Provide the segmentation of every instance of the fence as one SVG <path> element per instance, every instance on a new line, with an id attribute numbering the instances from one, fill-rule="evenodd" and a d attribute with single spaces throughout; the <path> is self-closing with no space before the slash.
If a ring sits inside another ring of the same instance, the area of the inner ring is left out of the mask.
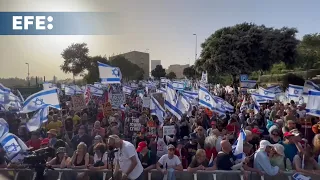
<path id="1" fill-rule="evenodd" d="M 196 173 L 192 173 L 185 171 L 180 172 L 176 171 L 176 179 L 179 180 L 224 180 L 245 180 L 243 172 L 239 171 L 223 171 L 219 170 L 213 171 L 197 171 Z M 46 180 L 75 180 L 77 173 L 85 173 L 90 176 L 99 175 L 91 179 L 100 180 L 98 179 L 108 180 L 111 176 L 111 170 L 92 171 L 85 169 L 58 169 L 54 170 L 48 170 L 46 173 Z M 29 169 L 0 169 L 1 174 L 6 176 L 10 176 L 9 179 L 18 180 L 35 180 L 36 173 Z M 247 172 L 247 180 L 293 180 L 292 176 L 295 172 L 285 172 L 276 176 L 266 176 L 268 175 L 260 176 L 257 173 Z M 143 176 L 143 180 L 162 180 L 163 176 L 160 171 L 154 170 L 149 171 L 151 172 L 145 172 Z M 320 179 L 320 176 L 311 176 L 311 179 L 315 180 L 316 179 Z"/>

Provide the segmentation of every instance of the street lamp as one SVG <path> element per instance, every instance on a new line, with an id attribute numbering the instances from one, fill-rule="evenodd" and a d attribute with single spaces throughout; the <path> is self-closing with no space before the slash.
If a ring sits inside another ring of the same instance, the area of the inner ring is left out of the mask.
<path id="1" fill-rule="evenodd" d="M 195 42 L 196 40 L 195 45 L 195 62 L 197 58 L 197 34 L 193 34 L 195 37 Z"/>
<path id="2" fill-rule="evenodd" d="M 28 86 L 30 86 L 30 77 L 29 74 L 30 76 L 29 69 L 29 63 L 24 63 L 27 65 L 28 69 Z"/>

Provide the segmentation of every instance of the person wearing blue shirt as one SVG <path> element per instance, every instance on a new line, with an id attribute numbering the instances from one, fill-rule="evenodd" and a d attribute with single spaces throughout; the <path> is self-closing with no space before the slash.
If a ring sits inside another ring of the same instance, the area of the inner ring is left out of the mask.
<path id="1" fill-rule="evenodd" d="M 284 152 L 286 157 L 292 162 L 293 162 L 294 156 L 297 155 L 300 148 L 299 146 L 300 146 L 297 140 L 297 136 L 299 136 L 299 134 L 297 133 L 288 132 L 284 133 L 284 141 L 278 143 L 284 146 Z"/>

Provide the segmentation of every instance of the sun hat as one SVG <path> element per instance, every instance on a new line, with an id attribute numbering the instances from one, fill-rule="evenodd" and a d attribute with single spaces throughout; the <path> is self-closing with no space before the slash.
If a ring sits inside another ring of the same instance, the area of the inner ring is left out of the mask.
<path id="1" fill-rule="evenodd" d="M 270 146 L 271 147 L 275 146 L 268 141 L 266 140 L 261 140 L 259 145 L 259 149 L 266 149 L 266 147 Z"/>
<path id="2" fill-rule="evenodd" d="M 284 151 L 284 146 L 280 144 L 274 144 L 273 147 L 274 149 L 277 153 L 278 154 L 282 156 L 285 156 Z"/>

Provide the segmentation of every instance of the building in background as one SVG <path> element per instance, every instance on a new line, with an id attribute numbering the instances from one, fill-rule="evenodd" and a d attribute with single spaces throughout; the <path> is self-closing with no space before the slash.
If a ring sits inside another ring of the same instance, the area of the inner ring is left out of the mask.
<path id="1" fill-rule="evenodd" d="M 180 78 L 184 78 L 183 71 L 185 68 L 189 67 L 189 64 L 184 65 L 174 64 L 175 65 L 170 65 L 166 71 L 167 75 L 169 72 L 173 72 L 175 73 L 177 78 L 180 79 Z"/>
<path id="2" fill-rule="evenodd" d="M 142 52 L 136 51 L 133 51 L 122 54 L 118 54 L 121 56 L 124 56 L 126 59 L 142 68 L 144 72 L 144 79 L 148 79 L 149 78 L 149 74 L 150 70 L 149 71 L 150 62 L 150 58 L 149 53 Z M 112 57 L 111 58 L 112 60 Z"/>
<path id="3" fill-rule="evenodd" d="M 161 60 L 151 60 L 151 67 L 150 71 L 151 71 L 155 69 L 157 65 L 161 65 Z"/>

